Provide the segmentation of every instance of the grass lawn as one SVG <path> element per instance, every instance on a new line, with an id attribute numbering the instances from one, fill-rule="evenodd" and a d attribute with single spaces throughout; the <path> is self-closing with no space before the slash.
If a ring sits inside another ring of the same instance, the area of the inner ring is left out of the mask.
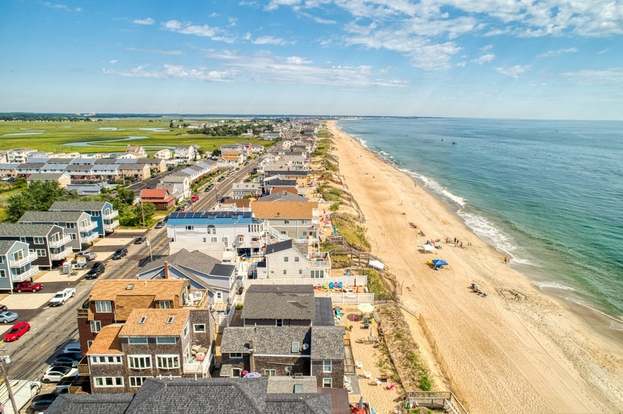
<path id="1" fill-rule="evenodd" d="M 103 152 L 123 152 L 128 144 L 142 145 L 148 151 L 153 152 L 165 147 L 195 144 L 207 152 L 226 144 L 247 142 L 267 146 L 273 142 L 243 137 L 212 137 L 199 134 L 188 134 L 182 129 L 168 129 L 169 121 L 156 119 L 118 119 L 119 120 L 85 121 L 50 121 L 14 121 L 0 122 L 0 150 L 15 148 L 30 148 L 43 151 L 62 152 L 80 152 L 84 153 Z M 84 142 L 90 142 L 89 145 L 80 145 Z"/>

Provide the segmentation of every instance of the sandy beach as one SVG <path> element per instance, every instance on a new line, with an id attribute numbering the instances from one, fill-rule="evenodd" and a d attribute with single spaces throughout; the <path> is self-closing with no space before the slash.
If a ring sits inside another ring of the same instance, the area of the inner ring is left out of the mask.
<path id="1" fill-rule="evenodd" d="M 452 390 L 472 413 L 610 413 L 623 412 L 623 346 L 611 338 L 601 335 L 559 301 L 538 291 L 526 276 L 506 264 L 502 255 L 472 233 L 444 203 L 416 184 L 411 177 L 385 162 L 362 146 L 358 141 L 340 131 L 334 122 L 329 122 L 328 127 L 334 135 L 340 172 L 366 219 L 367 234 L 373 253 L 381 258 L 403 286 L 401 300 L 411 308 L 417 309 L 426 324 L 430 347 L 436 349 L 435 356 Z M 433 255 L 419 252 L 419 248 L 426 240 L 461 239 L 465 248 L 446 244 Z M 434 257 L 442 257 L 451 264 L 445 269 L 435 272 L 425 264 Z M 488 294 L 485 298 L 472 293 L 467 287 L 474 281 Z M 421 236 L 408 223 L 415 223 L 426 236 Z"/>

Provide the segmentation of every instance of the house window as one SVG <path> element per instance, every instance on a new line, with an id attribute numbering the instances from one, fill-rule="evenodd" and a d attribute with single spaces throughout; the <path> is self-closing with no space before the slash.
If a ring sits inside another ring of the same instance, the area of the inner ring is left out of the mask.
<path id="1" fill-rule="evenodd" d="M 291 352 L 294 353 L 299 353 L 300 351 L 300 342 L 297 341 L 293 341 L 291 345 Z"/>
<path id="2" fill-rule="evenodd" d="M 241 375 L 241 371 L 243 371 L 239 368 L 232 368 L 232 377 L 240 377 Z"/>
<path id="3" fill-rule="evenodd" d="M 229 355 L 230 359 L 241 359 L 242 357 L 242 353 L 230 353 Z"/>
<path id="4" fill-rule="evenodd" d="M 159 336 L 157 337 L 156 338 L 156 344 L 163 345 L 167 345 L 176 344 L 177 342 L 177 337 L 173 336 Z"/>
<path id="5" fill-rule="evenodd" d="M 94 379 L 94 383 L 96 387 L 123 387 L 124 384 L 123 377 L 95 377 Z"/>
<path id="6" fill-rule="evenodd" d="M 332 361 L 330 360 L 323 360 L 323 365 L 322 372 L 325 373 L 331 373 L 332 371 Z"/>
<path id="7" fill-rule="evenodd" d="M 128 343 L 132 345 L 146 345 L 148 344 L 148 340 L 147 337 L 141 336 L 138 336 L 134 337 L 129 337 L 128 339 Z"/>
<path id="8" fill-rule="evenodd" d="M 222 299 L 222 292 L 218 291 L 216 293 L 216 299 L 220 299 L 218 300 Z"/>
<path id="9" fill-rule="evenodd" d="M 213 243 L 217 243 L 218 240 L 217 237 L 211 237 L 211 242 Z"/>
<path id="10" fill-rule="evenodd" d="M 90 359 L 90 363 L 95 365 L 108 364 L 122 364 L 122 357 L 120 356 L 91 356 Z"/>
<path id="11" fill-rule="evenodd" d="M 285 374 L 287 375 L 291 375 L 292 373 L 292 371 L 293 367 L 289 365 L 288 365 L 284 367 Z"/>
<path id="12" fill-rule="evenodd" d="M 70 235 L 70 239 L 72 240 L 76 240 L 77 236 L 75 233 L 71 233 Z"/>
<path id="13" fill-rule="evenodd" d="M 45 242 L 44 243 L 44 238 L 40 237 L 34 237 L 33 242 L 35 244 L 43 245 Z"/>
<path id="14" fill-rule="evenodd" d="M 151 355 L 128 355 L 128 364 L 129 368 L 136 369 L 146 369 L 151 368 Z"/>
<path id="15" fill-rule="evenodd" d="M 298 272 L 300 276 L 301 275 L 303 274 L 303 270 L 301 269 L 300 268 Z"/>
<path id="16" fill-rule="evenodd" d="M 286 275 L 287 274 L 287 270 L 285 269 L 282 271 L 283 275 Z"/>
<path id="17" fill-rule="evenodd" d="M 184 325 L 183 336 L 186 337 L 188 335 L 189 331 L 189 325 L 187 322 L 185 326 Z"/>
<path id="18" fill-rule="evenodd" d="M 44 249 L 36 249 L 37 258 L 38 257 L 46 257 L 46 250 Z"/>
<path id="19" fill-rule="evenodd" d="M 101 321 L 95 320 L 91 320 L 90 323 L 90 329 L 92 333 L 98 333 L 101 329 Z"/>
<path id="20" fill-rule="evenodd" d="M 111 313 L 112 311 L 112 302 L 110 301 L 95 301 L 95 309 L 96 313 Z"/>
<path id="21" fill-rule="evenodd" d="M 0 264 L 4 263 L 4 256 L 0 256 Z"/>
<path id="22" fill-rule="evenodd" d="M 157 355 L 157 364 L 158 368 L 163 369 L 175 369 L 179 368 L 179 355 Z"/>
<path id="23" fill-rule="evenodd" d="M 87 348 L 88 350 L 91 346 L 93 342 L 93 340 L 87 340 Z"/>
<path id="24" fill-rule="evenodd" d="M 325 388 L 332 388 L 332 378 L 323 378 L 322 381 L 322 387 Z"/>
<path id="25" fill-rule="evenodd" d="M 130 387 L 140 388 L 145 380 L 146 379 L 150 377 L 138 376 L 131 376 L 130 375 L 129 380 Z"/>
<path id="26" fill-rule="evenodd" d="M 268 377 L 271 376 L 275 376 L 276 374 L 276 370 L 274 369 L 264 369 L 264 376 Z"/>
<path id="27" fill-rule="evenodd" d="M 286 256 L 285 255 L 283 259 L 284 262 L 288 262 L 289 260 L 290 259 Z"/>
<path id="28" fill-rule="evenodd" d="M 294 259 L 295 262 L 299 262 L 300 260 L 301 259 L 297 256 L 295 256 Z"/>
<path id="29" fill-rule="evenodd" d="M 1 269 L 0 270 L 0 278 L 6 278 L 6 271 Z"/>
<path id="30" fill-rule="evenodd" d="M 294 384 L 293 389 L 293 393 L 303 393 L 303 385 L 301 384 Z"/>
<path id="31" fill-rule="evenodd" d="M 283 326 L 283 319 L 276 319 L 276 321 L 275 322 L 277 327 Z"/>
<path id="32" fill-rule="evenodd" d="M 206 331 L 206 324 L 202 324 L 193 324 L 193 332 L 198 333 L 205 333 Z"/>
<path id="33" fill-rule="evenodd" d="M 190 225 L 189 225 L 184 228 L 188 231 L 192 231 L 194 230 L 194 226 Z"/>
<path id="34" fill-rule="evenodd" d="M 157 302 L 158 304 L 158 308 L 163 309 L 169 309 L 173 307 L 172 301 L 168 300 L 162 300 Z"/>

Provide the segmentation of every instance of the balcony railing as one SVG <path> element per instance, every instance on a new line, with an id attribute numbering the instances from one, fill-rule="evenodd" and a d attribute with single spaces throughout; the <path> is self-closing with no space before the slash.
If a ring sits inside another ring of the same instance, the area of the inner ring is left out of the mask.
<path id="1" fill-rule="evenodd" d="M 94 240 L 98 238 L 98 233 L 93 231 L 92 231 L 85 234 L 81 233 L 82 241 L 85 243 L 89 243 Z"/>
<path id="2" fill-rule="evenodd" d="M 50 259 L 56 261 L 65 259 L 72 254 L 72 248 L 70 247 L 66 247 L 65 249 L 58 253 L 50 253 Z"/>
<path id="3" fill-rule="evenodd" d="M 11 278 L 14 283 L 16 283 L 28 280 L 32 278 L 33 276 L 39 272 L 39 267 L 37 266 L 31 266 L 29 269 L 21 273 L 17 274 L 12 274 Z"/>
<path id="4" fill-rule="evenodd" d="M 11 258 L 9 259 L 9 263 L 10 267 L 15 268 L 23 267 L 25 265 L 32 262 L 37 259 L 37 254 L 33 252 L 29 252 L 26 256 L 18 260 Z"/>
<path id="5" fill-rule="evenodd" d="M 93 221 L 89 221 L 89 223 L 85 226 L 80 226 L 79 229 L 80 232 L 89 232 L 97 228 L 97 223 Z"/>
<path id="6" fill-rule="evenodd" d="M 49 247 L 51 248 L 55 248 L 64 246 L 70 243 L 71 243 L 71 238 L 69 235 L 65 235 L 65 236 L 57 240 L 51 241 L 49 243 Z"/>
<path id="7" fill-rule="evenodd" d="M 183 374 L 194 374 L 198 375 L 203 376 L 207 375 L 209 363 L 208 358 L 201 361 L 191 359 L 183 361 Z"/>
<path id="8" fill-rule="evenodd" d="M 120 224 L 118 220 L 114 220 L 112 223 L 104 224 L 104 226 L 103 226 L 106 231 L 112 231 L 118 227 L 119 227 Z"/>
<path id="9" fill-rule="evenodd" d="M 113 219 L 119 216 L 119 214 L 118 210 L 112 210 L 108 213 L 103 214 L 103 218 L 106 219 Z"/>

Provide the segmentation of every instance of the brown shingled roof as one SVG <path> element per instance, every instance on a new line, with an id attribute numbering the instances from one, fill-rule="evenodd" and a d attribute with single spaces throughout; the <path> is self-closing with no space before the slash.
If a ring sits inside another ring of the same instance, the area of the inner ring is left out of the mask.
<path id="1" fill-rule="evenodd" d="M 260 200 L 251 202 L 251 208 L 254 216 L 259 219 L 304 219 L 311 220 L 313 215 L 313 209 L 317 208 L 317 203 L 305 201 L 258 201 Z"/>
<path id="2" fill-rule="evenodd" d="M 122 354 L 121 348 L 118 337 L 119 333 L 123 326 L 123 324 L 111 324 L 103 327 L 100 331 L 89 348 L 87 355 L 117 354 Z"/>
<path id="3" fill-rule="evenodd" d="M 90 296 L 90 300 L 110 300 L 114 301 L 118 296 L 153 296 L 153 300 L 170 300 L 174 301 L 174 306 L 180 303 L 181 298 L 179 298 L 180 293 L 184 287 L 188 284 L 188 280 L 176 279 L 144 280 L 132 279 L 108 279 L 106 280 L 99 280 L 93 285 Z"/>
<path id="4" fill-rule="evenodd" d="M 136 309 L 131 312 L 119 334 L 121 336 L 180 336 L 189 318 L 191 312 L 187 309 Z"/>

